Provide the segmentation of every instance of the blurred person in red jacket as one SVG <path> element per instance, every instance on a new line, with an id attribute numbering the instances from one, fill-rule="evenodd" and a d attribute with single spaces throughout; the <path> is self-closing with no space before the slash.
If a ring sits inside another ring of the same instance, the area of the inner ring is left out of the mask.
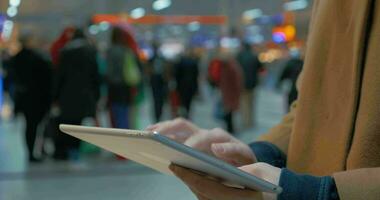
<path id="1" fill-rule="evenodd" d="M 229 50 L 225 50 L 220 54 L 220 58 L 222 62 L 220 73 L 220 77 L 219 86 L 221 92 L 223 109 L 224 111 L 224 120 L 226 124 L 228 132 L 233 133 L 235 132 L 235 129 L 233 121 L 233 115 L 235 111 L 239 109 L 240 100 L 241 92 L 243 87 L 242 82 L 243 84 L 243 78 L 241 69 L 238 64 L 234 57 L 234 53 Z"/>

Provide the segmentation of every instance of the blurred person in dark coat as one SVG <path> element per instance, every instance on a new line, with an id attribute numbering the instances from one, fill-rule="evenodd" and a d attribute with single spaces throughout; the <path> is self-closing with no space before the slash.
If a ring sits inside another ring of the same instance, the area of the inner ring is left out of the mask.
<path id="1" fill-rule="evenodd" d="M 177 86 L 177 90 L 180 98 L 180 102 L 181 106 L 184 110 L 183 116 L 186 118 L 189 118 L 192 101 L 198 90 L 198 83 L 199 71 L 198 60 L 194 54 L 193 50 L 189 50 L 181 57 L 179 61 L 175 66 L 174 72 Z"/>
<path id="2" fill-rule="evenodd" d="M 300 52 L 295 50 L 291 50 L 290 52 L 291 58 L 286 64 L 284 70 L 281 75 L 279 80 L 279 84 L 286 80 L 289 80 L 291 84 L 290 89 L 290 90 L 287 95 L 287 111 L 289 111 L 292 103 L 296 100 L 298 96 L 298 92 L 296 87 L 296 83 L 299 75 L 300 75 L 304 63 L 302 59 L 301 60 Z"/>
<path id="3" fill-rule="evenodd" d="M 12 80 L 14 88 L 14 92 L 13 96 L 15 105 L 15 113 L 20 113 L 24 114 L 26 122 L 26 128 L 25 135 L 30 162 L 36 162 L 40 160 L 33 155 L 33 154 L 37 132 L 37 128 L 44 116 L 48 111 L 51 100 L 51 82 L 52 70 L 49 61 L 46 59 L 33 48 L 34 44 L 33 36 L 29 34 L 21 36 L 20 40 L 22 47 L 21 51 L 14 56 L 9 62 L 9 75 Z"/>
<path id="4" fill-rule="evenodd" d="M 159 49 L 159 44 L 155 43 L 153 45 L 153 56 L 149 61 L 149 65 L 148 72 L 150 76 L 150 82 L 152 91 L 154 111 L 154 118 L 156 122 L 160 121 L 161 119 L 164 105 L 167 98 L 168 92 L 168 64 L 166 59 L 164 58 Z"/>
<path id="5" fill-rule="evenodd" d="M 244 88 L 242 93 L 241 102 L 241 110 L 242 114 L 243 124 L 246 128 L 251 127 L 254 123 L 254 115 L 255 93 L 255 89 L 258 83 L 258 76 L 259 72 L 262 68 L 262 64 L 259 60 L 257 56 L 252 50 L 251 45 L 247 43 L 244 43 L 240 51 L 237 56 L 237 60 L 239 63 L 243 73 L 243 79 L 244 77 L 243 84 Z"/>
<path id="6" fill-rule="evenodd" d="M 99 88 L 100 80 L 100 75 L 98 74 L 97 51 L 95 47 L 90 44 L 85 35 L 81 29 L 75 29 L 72 40 L 65 45 L 59 56 L 59 64 L 54 93 L 54 100 L 60 110 L 59 124 L 63 123 L 68 124 L 80 125 L 83 119 L 87 117 L 95 117 L 96 113 L 97 102 L 100 94 Z M 80 142 L 79 140 L 62 133 L 57 136 L 55 143 L 56 147 L 54 158 L 59 160 L 78 159 Z"/>

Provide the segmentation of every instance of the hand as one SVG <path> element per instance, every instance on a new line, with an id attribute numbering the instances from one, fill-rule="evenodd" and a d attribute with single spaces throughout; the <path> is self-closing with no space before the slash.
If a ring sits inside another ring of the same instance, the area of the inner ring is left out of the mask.
<path id="1" fill-rule="evenodd" d="M 200 150 L 216 157 L 237 167 L 254 163 L 256 162 L 256 158 L 249 146 L 230 135 L 229 133 L 219 128 L 217 128 L 210 130 L 201 130 L 196 134 L 186 140 L 184 144 L 193 148 Z"/>
<path id="2" fill-rule="evenodd" d="M 145 129 L 149 131 L 154 131 L 166 136 L 178 142 L 183 143 L 191 136 L 195 134 L 201 130 L 200 128 L 190 122 L 186 120 L 181 118 L 177 118 L 177 119 L 161 122 L 150 126 Z"/>
<path id="3" fill-rule="evenodd" d="M 256 162 L 256 157 L 248 146 L 242 142 L 238 140 L 225 131 L 217 128 L 210 130 L 201 129 L 188 121 L 183 119 L 175 119 L 175 120 L 163 122 L 146 128 L 151 131 L 156 131 L 181 143 L 209 154 L 214 156 L 231 164 L 235 166 L 241 166 L 251 164 Z"/>
<path id="4" fill-rule="evenodd" d="M 223 185 L 220 181 L 213 179 L 207 177 L 188 169 L 173 165 L 171 165 L 170 168 L 176 176 L 182 180 L 197 197 L 200 200 L 237 200 L 235 199 L 244 200 L 277 200 L 277 194 L 259 192 L 248 189 L 239 189 L 230 187 Z M 240 169 L 274 184 L 278 185 L 281 172 L 281 169 L 277 168 L 265 163 L 255 163 L 255 164 L 243 166 Z"/>

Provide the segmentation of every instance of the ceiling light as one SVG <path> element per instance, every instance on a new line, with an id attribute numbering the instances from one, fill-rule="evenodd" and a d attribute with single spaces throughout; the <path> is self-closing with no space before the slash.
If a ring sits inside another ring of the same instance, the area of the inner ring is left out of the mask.
<path id="1" fill-rule="evenodd" d="M 293 0 L 295 1 L 288 2 L 284 4 L 284 8 L 286 11 L 290 11 L 301 10 L 307 8 L 308 4 L 309 3 L 305 0 Z"/>
<path id="2" fill-rule="evenodd" d="M 2 39 L 3 37 L 5 40 L 9 40 L 12 34 L 13 29 L 14 25 L 13 21 L 9 20 L 6 20 L 3 25 Z"/>
<path id="3" fill-rule="evenodd" d="M 111 26 L 109 22 L 103 21 L 99 23 L 100 30 L 105 31 L 107 31 L 110 27 Z"/>
<path id="4" fill-rule="evenodd" d="M 131 11 L 130 16 L 135 19 L 136 19 L 140 18 L 144 16 L 146 12 L 144 8 L 138 7 L 140 8 L 136 8 Z"/>
<path id="5" fill-rule="evenodd" d="M 200 24 L 199 22 L 195 21 L 194 22 L 190 22 L 188 25 L 188 30 L 194 32 L 199 30 L 201 25 Z"/>
<path id="6" fill-rule="evenodd" d="M 220 42 L 220 44 L 222 48 L 231 49 L 235 49 L 239 47 L 240 45 L 240 40 L 238 38 L 224 37 L 223 37 Z"/>
<path id="7" fill-rule="evenodd" d="M 248 10 L 243 13 L 243 18 L 248 20 L 252 20 L 260 17 L 264 14 L 263 13 L 261 9 L 250 9 L 252 10 Z"/>
<path id="8" fill-rule="evenodd" d="M 11 6 L 18 7 L 20 5 L 21 1 L 22 0 L 9 0 L 9 5 Z"/>
<path id="9" fill-rule="evenodd" d="M 18 12 L 17 7 L 12 6 L 8 8 L 7 10 L 7 14 L 10 18 L 11 16 L 11 18 L 16 16 Z"/>
<path id="10" fill-rule="evenodd" d="M 155 1 L 154 1 L 152 5 L 153 9 L 157 11 L 162 10 L 171 6 L 172 3 L 171 0 L 157 0 Z"/>
<path id="11" fill-rule="evenodd" d="M 89 28 L 89 32 L 91 35 L 95 35 L 99 33 L 99 27 L 96 25 L 91 25 Z"/>

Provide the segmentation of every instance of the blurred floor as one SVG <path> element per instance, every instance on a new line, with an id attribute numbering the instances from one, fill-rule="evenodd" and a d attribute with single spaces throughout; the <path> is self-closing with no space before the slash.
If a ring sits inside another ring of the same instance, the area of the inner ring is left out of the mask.
<path id="1" fill-rule="evenodd" d="M 49 160 L 41 164 L 28 165 L 25 161 L 25 151 L 23 141 L 23 121 L 19 118 L 6 122 L 0 122 L 0 200 L 48 200 L 53 199 L 57 200 L 64 199 L 76 200 L 129 199 L 151 199 L 156 200 L 179 199 L 184 200 L 195 199 L 186 187 L 173 177 L 163 175 L 130 161 L 116 161 L 112 155 L 104 152 L 96 157 L 90 156 L 85 156 L 84 160 L 78 163 L 59 163 Z M 257 127 L 247 130 L 240 130 L 237 137 L 246 142 L 252 141 L 279 121 L 283 113 L 283 100 L 282 95 L 263 89 L 257 91 Z M 193 114 L 193 121 L 201 127 L 210 128 L 221 126 L 219 122 L 213 119 L 213 102 L 205 99 L 213 95 L 206 95 L 195 102 Z M 141 109 L 142 128 L 151 123 L 150 110 L 150 105 L 147 101 Z M 236 117 L 237 127 L 240 123 L 239 117 Z"/>

